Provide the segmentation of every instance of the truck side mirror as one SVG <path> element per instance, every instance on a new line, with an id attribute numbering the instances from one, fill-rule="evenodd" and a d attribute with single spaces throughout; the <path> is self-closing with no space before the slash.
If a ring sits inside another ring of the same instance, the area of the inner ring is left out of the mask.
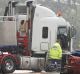
<path id="1" fill-rule="evenodd" d="M 71 28 L 71 37 L 75 37 L 76 33 L 76 29 L 73 25 Z"/>

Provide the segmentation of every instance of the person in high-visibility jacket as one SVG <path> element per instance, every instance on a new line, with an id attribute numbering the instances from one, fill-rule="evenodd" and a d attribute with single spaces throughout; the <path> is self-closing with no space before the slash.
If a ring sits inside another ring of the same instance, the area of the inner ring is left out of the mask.
<path id="1" fill-rule="evenodd" d="M 62 57 L 62 49 L 58 41 L 54 44 L 54 45 L 49 51 L 49 59 L 61 59 Z"/>
<path id="2" fill-rule="evenodd" d="M 48 57 L 49 61 L 50 61 L 55 64 L 56 63 L 57 63 L 57 67 L 59 68 L 57 68 L 60 72 L 61 67 L 61 63 L 62 55 L 62 48 L 61 48 L 59 40 L 57 40 L 57 41 L 54 45 L 49 51 L 49 57 L 48 55 L 49 59 Z"/>

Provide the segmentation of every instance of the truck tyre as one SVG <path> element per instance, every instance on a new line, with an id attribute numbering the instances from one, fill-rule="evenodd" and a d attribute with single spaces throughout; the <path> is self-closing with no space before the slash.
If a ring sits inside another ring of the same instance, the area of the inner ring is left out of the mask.
<path id="1" fill-rule="evenodd" d="M 15 60 L 14 59 L 10 57 L 6 57 L 5 59 L 4 57 L 1 67 L 3 73 L 13 73 L 15 70 Z"/>

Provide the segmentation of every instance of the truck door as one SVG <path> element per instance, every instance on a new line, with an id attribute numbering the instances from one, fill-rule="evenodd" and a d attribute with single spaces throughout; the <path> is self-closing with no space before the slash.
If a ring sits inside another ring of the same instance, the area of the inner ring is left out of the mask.
<path id="1" fill-rule="evenodd" d="M 61 43 L 62 49 L 68 50 L 68 41 L 69 43 L 68 38 L 68 30 L 66 26 L 61 26 L 59 27 L 58 28 L 58 32 L 57 39 L 60 39 Z"/>
<path id="2" fill-rule="evenodd" d="M 39 24 L 34 24 L 33 28 L 32 37 L 32 51 L 35 51 L 39 53 L 45 53 L 45 50 L 47 52 L 48 51 L 50 47 L 52 47 L 56 40 L 57 36 L 57 21 L 55 22 L 56 21 L 52 18 L 53 19 L 47 18 L 48 19 L 45 18 L 43 19 L 42 19 L 37 23 Z M 54 20 L 54 21 L 53 22 L 53 20 Z"/>
<path id="3" fill-rule="evenodd" d="M 44 50 L 48 50 L 49 48 L 50 38 L 50 34 L 49 27 L 45 26 L 43 26 L 42 29 L 42 40 L 40 46 L 41 48 L 39 49 Z"/>

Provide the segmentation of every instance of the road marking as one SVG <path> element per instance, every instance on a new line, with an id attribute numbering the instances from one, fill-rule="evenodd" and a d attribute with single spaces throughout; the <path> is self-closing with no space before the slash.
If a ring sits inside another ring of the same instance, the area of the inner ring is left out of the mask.
<path id="1" fill-rule="evenodd" d="M 15 73 L 28 73 L 33 71 L 27 70 L 15 70 L 14 74 Z"/>
<path id="2" fill-rule="evenodd" d="M 46 71 L 38 72 L 34 72 L 30 70 L 17 70 L 13 73 L 10 74 L 61 74 L 57 72 L 44 72 Z"/>

